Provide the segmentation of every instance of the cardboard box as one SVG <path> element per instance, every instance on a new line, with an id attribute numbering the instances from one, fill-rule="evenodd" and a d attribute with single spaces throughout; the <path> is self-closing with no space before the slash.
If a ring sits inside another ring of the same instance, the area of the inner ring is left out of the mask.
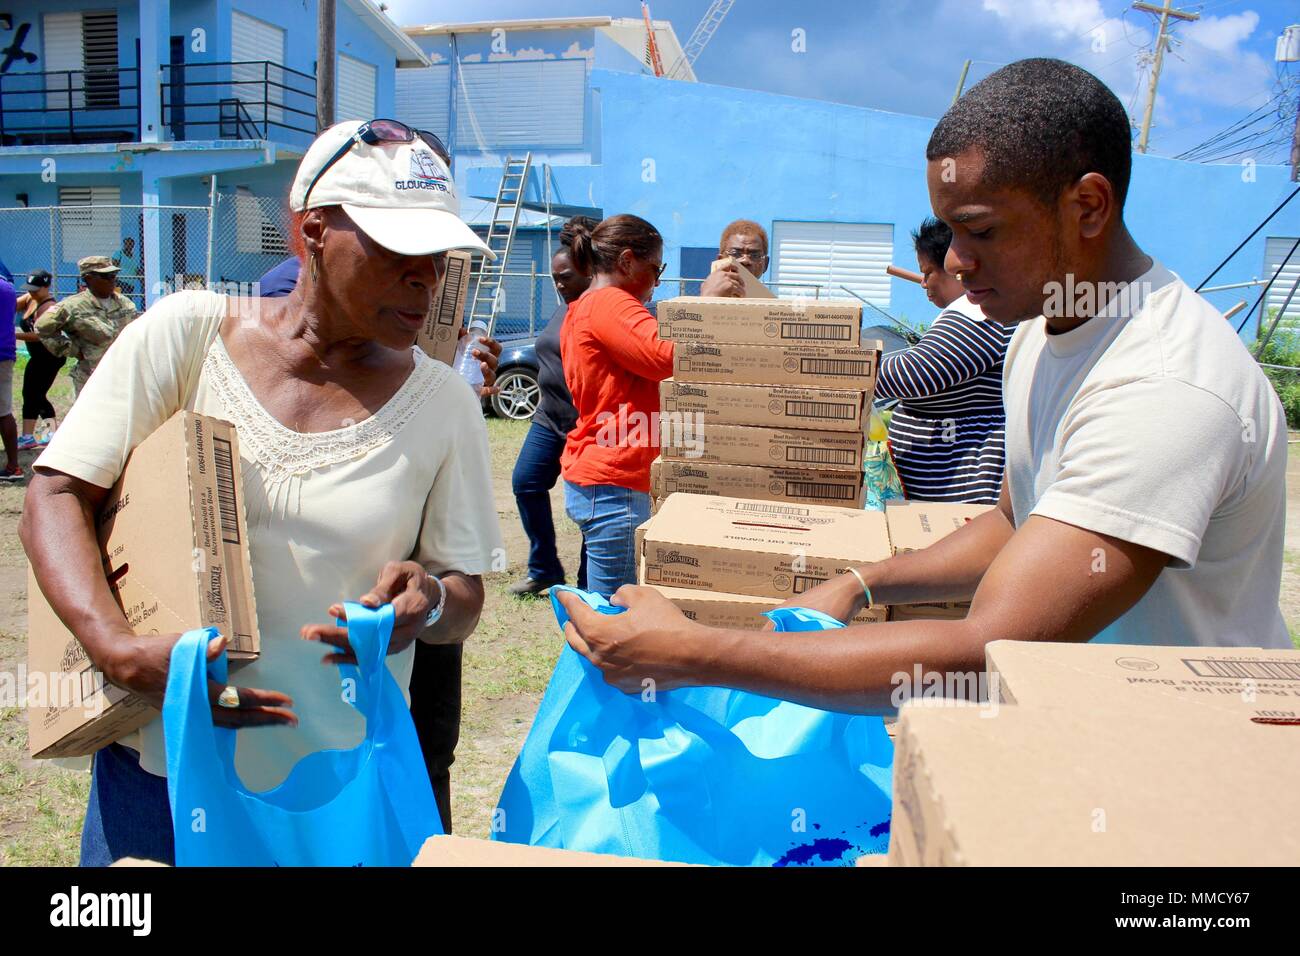
<path id="1" fill-rule="evenodd" d="M 970 608 L 970 602 L 931 602 L 918 604 L 891 606 L 889 619 L 896 622 L 926 620 L 960 620 L 966 617 Z"/>
<path id="2" fill-rule="evenodd" d="M 120 607 L 137 635 L 175 633 L 212 625 L 231 640 L 227 653 L 232 662 L 255 658 L 260 647 L 244 513 L 237 437 L 232 424 L 181 410 L 135 448 L 117 484 L 110 491 L 98 520 L 98 538 L 106 575 Z M 34 757 L 60 757 L 86 755 L 144 725 L 158 713 L 154 708 L 120 688 L 105 684 L 103 674 L 91 664 L 83 648 L 50 607 L 29 570 L 28 599 L 28 676 L 45 682 L 47 706 L 32 706 L 29 711 L 29 748 Z"/>
<path id="3" fill-rule="evenodd" d="M 433 304 L 426 318 L 424 327 L 417 336 L 417 344 L 431 357 L 449 365 L 453 364 L 458 342 L 459 334 L 463 324 L 471 270 L 471 253 L 452 250 L 447 252 L 447 270 L 442 284 L 434 298 Z"/>
<path id="4" fill-rule="evenodd" d="M 859 471 L 820 471 L 808 469 L 697 462 L 666 461 L 659 457 L 651 464 L 651 497 L 664 498 L 673 493 L 717 494 L 761 500 L 790 501 L 862 509 L 864 499 L 863 473 Z"/>
<path id="5" fill-rule="evenodd" d="M 820 470 L 862 470 L 865 436 L 861 431 L 849 432 L 718 424 L 694 425 L 678 416 L 674 419 L 661 419 L 660 450 L 662 459 L 669 460 L 809 468 Z"/>
<path id="6" fill-rule="evenodd" d="M 647 530 L 642 543 L 646 583 L 660 585 L 787 599 L 806 591 L 851 566 L 882 560 L 890 555 L 884 515 L 876 512 L 832 507 L 677 493 L 667 499 Z"/>
<path id="7" fill-rule="evenodd" d="M 871 395 L 859 390 L 808 388 L 789 386 L 743 385 L 679 382 L 669 378 L 660 383 L 661 431 L 664 415 L 673 416 L 690 415 L 691 419 L 681 419 L 681 427 L 715 424 L 749 425 L 847 432 L 865 432 L 870 421 Z M 669 424 L 675 426 L 677 419 L 669 418 Z"/>
<path id="8" fill-rule="evenodd" d="M 887 502 L 885 512 L 894 555 L 922 550 L 995 507 L 991 505 L 896 500 Z M 897 605 L 891 609 L 891 621 L 924 620 L 958 620 L 967 616 L 971 602 L 929 602 L 910 605 Z"/>
<path id="9" fill-rule="evenodd" d="M 873 340 L 860 348 L 830 348 L 812 345 L 748 345 L 682 342 L 675 345 L 673 378 L 678 381 L 776 385 L 852 389 L 873 393 L 877 376 L 882 343 Z"/>
<path id="10" fill-rule="evenodd" d="M 1295 826 L 1295 795 L 1300 789 L 1296 728 L 1254 724 L 1243 714 L 1238 721 L 1207 717 L 1196 708 L 1178 707 L 1142 712 L 1140 720 L 1099 707 L 1002 707 L 990 718 L 988 709 L 973 705 L 939 707 L 915 700 L 903 705 L 896 745 L 889 865 L 1234 866 L 1295 865 L 1300 859 L 1300 827 Z"/>
<path id="11" fill-rule="evenodd" d="M 775 294 L 757 278 L 742 264 L 728 256 L 715 260 L 711 263 L 710 272 L 715 271 L 734 262 L 743 285 L 745 298 L 776 298 Z"/>
<path id="12" fill-rule="evenodd" d="M 762 614 L 779 606 L 783 601 L 774 598 L 694 590 L 653 585 L 648 585 L 671 601 L 691 620 L 708 626 L 735 629 L 762 629 L 769 622 Z M 852 625 L 882 623 L 887 619 L 883 608 L 860 611 L 851 621 Z"/>
<path id="13" fill-rule="evenodd" d="M 1190 704 L 1210 715 L 1234 722 L 1244 717 L 1259 723 L 1300 721 L 1300 650 L 1026 642 L 1001 640 L 985 645 L 990 694 L 995 686 L 1000 702 L 1022 706 L 1052 706 L 1090 711 L 1132 712 Z M 1296 729 L 1296 754 L 1300 758 L 1300 729 Z"/>
<path id="14" fill-rule="evenodd" d="M 891 542 L 895 554 L 922 550 L 995 507 L 991 505 L 893 500 L 886 502 L 885 510 Z"/>
<path id="15" fill-rule="evenodd" d="M 412 867 L 679 867 L 687 864 L 531 846 L 449 835 L 435 835 L 428 839 L 413 862 Z"/>
<path id="16" fill-rule="evenodd" d="M 682 342 L 716 342 L 767 345 L 795 343 L 857 348 L 861 341 L 862 305 L 853 300 L 702 297 L 683 296 L 661 301 L 656 305 L 660 339 Z"/>

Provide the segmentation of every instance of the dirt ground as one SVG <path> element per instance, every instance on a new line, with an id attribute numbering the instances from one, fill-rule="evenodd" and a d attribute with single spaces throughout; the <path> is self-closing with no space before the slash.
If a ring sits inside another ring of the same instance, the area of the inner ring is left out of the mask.
<path id="1" fill-rule="evenodd" d="M 462 730 L 453 776 L 453 824 L 459 834 L 481 836 L 489 831 L 491 812 L 514 758 L 523 741 L 562 643 L 547 602 L 512 598 L 505 590 L 526 567 L 527 541 L 519 522 L 510 487 L 511 470 L 528 425 L 489 419 L 494 474 L 493 491 L 510 567 L 487 577 L 487 603 L 480 627 L 466 646 Z M 26 720 L 22 710 L 0 704 L 0 865 L 76 864 L 79 832 L 88 790 L 88 775 L 26 757 Z M 26 563 L 15 533 L 25 488 L 5 486 L 0 487 L 0 678 L 15 674 L 26 653 Z M 1300 454 L 1293 445 L 1288 474 L 1289 508 L 1281 605 L 1295 640 L 1300 628 Z M 576 572 L 579 539 L 563 511 L 559 489 L 552 494 L 562 558 L 571 574 Z M 71 398 L 67 376 L 62 374 L 51 397 L 62 412 Z M 35 454 L 22 454 L 22 464 L 29 469 Z"/>

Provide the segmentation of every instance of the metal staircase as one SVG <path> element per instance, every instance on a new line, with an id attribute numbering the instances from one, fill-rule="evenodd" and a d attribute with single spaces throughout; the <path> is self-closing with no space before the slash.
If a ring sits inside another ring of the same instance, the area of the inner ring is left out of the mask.
<path id="1" fill-rule="evenodd" d="M 494 205 L 486 242 L 497 257 L 493 262 L 484 255 L 472 297 L 468 325 L 486 328 L 490 335 L 494 328 L 497 315 L 503 306 L 501 289 L 505 270 L 517 227 L 531 164 L 531 151 L 522 158 L 507 157 Z"/>

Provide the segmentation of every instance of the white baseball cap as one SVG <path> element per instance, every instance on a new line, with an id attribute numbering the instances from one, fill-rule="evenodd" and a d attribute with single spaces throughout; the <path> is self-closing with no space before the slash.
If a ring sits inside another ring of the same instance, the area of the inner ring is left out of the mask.
<path id="1" fill-rule="evenodd" d="M 326 129 L 314 140 L 300 164 L 289 196 L 292 211 L 338 205 L 372 240 L 400 255 L 425 255 L 458 249 L 478 251 L 495 260 L 495 253 L 459 218 L 460 203 L 447 163 L 418 136 L 411 143 L 385 142 L 372 145 L 355 136 L 364 123 L 348 120 Z M 329 167 L 306 195 L 321 169 L 349 141 L 352 147 Z"/>

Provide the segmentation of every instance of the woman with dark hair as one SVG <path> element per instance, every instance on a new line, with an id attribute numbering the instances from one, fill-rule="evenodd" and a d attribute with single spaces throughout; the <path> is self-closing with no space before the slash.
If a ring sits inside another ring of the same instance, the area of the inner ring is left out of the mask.
<path id="1" fill-rule="evenodd" d="M 234 763 L 243 784 L 255 792 L 277 787 L 302 757 L 322 750 L 355 748 L 364 738 L 364 720 L 339 691 L 337 664 L 352 662 L 342 602 L 391 603 L 395 615 L 386 665 L 404 691 L 410 681 L 417 646 L 458 647 L 475 628 L 485 599 L 482 581 L 500 544 L 485 426 L 478 397 L 451 368 L 426 356 L 414 343 L 445 274 L 448 249 L 488 250 L 462 219 L 445 149 L 434 137 L 389 120 L 340 123 L 322 132 L 307 150 L 291 187 L 295 247 L 303 256 L 302 276 L 287 298 L 247 298 L 184 290 L 163 298 L 118 336 L 36 466 L 18 528 L 38 585 L 106 680 L 160 707 L 167 685 L 171 650 L 181 635 L 135 634 L 104 578 L 93 521 L 133 449 L 181 408 L 236 424 L 261 644 L 260 656 L 232 674 L 239 684 L 209 681 L 213 721 L 238 732 Z M 125 856 L 174 861 L 162 724 L 157 715 L 149 724 L 95 753 L 81 847 L 82 865 L 103 865 Z M 403 190 L 411 170 L 425 172 L 440 189 Z M 450 824 L 448 785 L 433 780 L 443 822 Z M 459 692 L 459 656 L 453 672 L 441 701 Z M 210 642 L 209 659 L 221 653 L 227 634 Z"/>
<path id="2" fill-rule="evenodd" d="M 654 226 L 639 217 L 625 214 L 609 217 L 594 228 L 575 226 L 570 256 L 578 271 L 593 278 L 589 288 L 571 306 L 560 333 L 565 376 L 577 413 L 576 425 L 569 432 L 561 461 L 567 512 L 583 532 L 587 555 L 587 589 L 608 596 L 636 579 L 635 528 L 650 517 L 649 474 L 657 448 L 658 384 L 672 373 L 673 343 L 659 339 L 656 320 L 645 307 L 662 274 L 662 238 Z"/>
<path id="3" fill-rule="evenodd" d="M 560 247 L 551 259 L 551 274 L 558 295 L 563 300 L 535 342 L 540 400 L 511 477 L 520 518 L 530 542 L 527 576 L 508 589 L 516 596 L 537 596 L 555 584 L 565 584 L 565 572 L 557 552 L 550 493 L 560 475 L 560 459 L 567 435 L 577 422 L 577 413 L 564 377 L 560 351 L 561 331 L 570 305 L 589 287 L 592 278 L 577 271 L 570 254 L 575 229 L 591 230 L 598 224 L 593 218 L 578 216 L 569 220 L 559 234 Z M 581 554 L 576 586 L 586 588 L 585 544 Z"/>
<path id="4" fill-rule="evenodd" d="M 915 347 L 883 357 L 874 394 L 877 399 L 898 399 L 889 427 L 892 450 L 907 499 L 994 504 L 999 499 L 1004 467 L 1004 414 L 1002 398 L 1002 373 L 1005 356 L 1014 328 L 986 318 L 965 296 L 960 280 L 944 270 L 944 261 L 952 235 L 948 225 L 928 217 L 912 235 L 927 297 L 942 311 Z"/>

